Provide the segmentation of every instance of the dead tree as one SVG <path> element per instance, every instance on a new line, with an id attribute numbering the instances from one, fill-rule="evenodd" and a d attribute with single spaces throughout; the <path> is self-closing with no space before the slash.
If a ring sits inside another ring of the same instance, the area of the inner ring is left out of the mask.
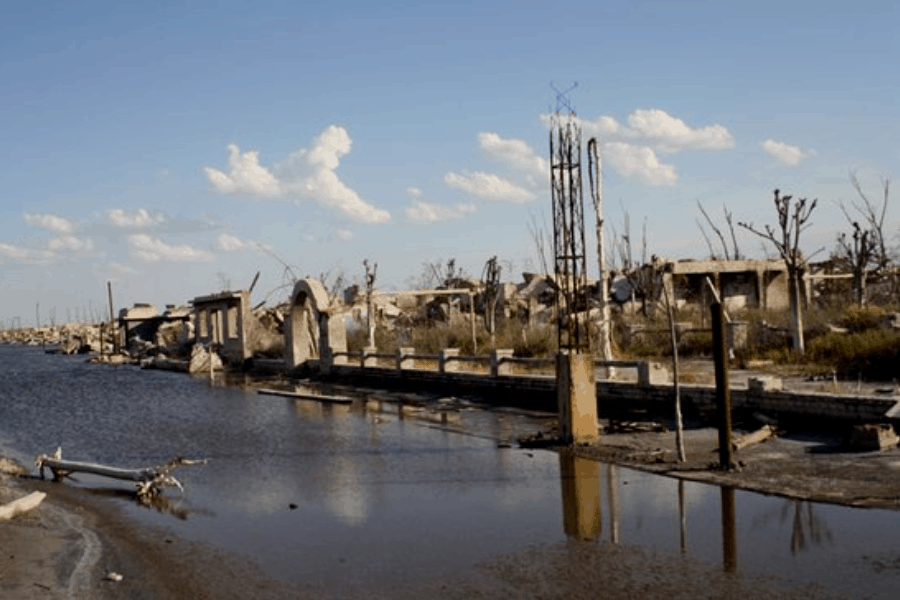
<path id="1" fill-rule="evenodd" d="M 701 212 L 707 223 L 719 239 L 724 253 L 725 260 L 741 260 L 741 255 L 734 230 L 733 219 L 733 215 L 723 204 L 723 209 L 726 223 L 730 231 L 730 235 L 732 244 L 732 251 L 730 252 L 725 238 L 722 232 L 706 211 L 702 204 L 698 200 L 697 205 Z M 716 260 L 717 256 L 703 226 L 698 220 L 697 222 L 710 250 L 711 258 Z"/>
<path id="2" fill-rule="evenodd" d="M 599 336 L 599 349 L 602 360 L 613 360 L 612 350 L 610 318 L 609 296 L 606 263 L 604 250 L 602 180 L 602 158 L 598 149 L 599 144 L 596 138 L 591 138 L 588 143 L 589 180 L 596 216 L 596 232 L 599 290 L 599 299 L 601 318 Z M 607 367 L 607 375 L 610 379 L 615 376 L 612 367 Z"/>
<path id="3" fill-rule="evenodd" d="M 366 258 L 363 263 L 366 272 L 365 276 L 366 288 L 368 346 L 368 348 L 375 348 L 375 319 L 373 311 L 373 296 L 374 284 L 376 280 L 377 263 L 374 263 L 371 268 Z"/>
<path id="4" fill-rule="evenodd" d="M 740 226 L 770 242 L 778 251 L 785 263 L 788 271 L 789 298 L 792 328 L 792 341 L 794 350 L 802 354 L 805 350 L 801 297 L 800 293 L 801 277 L 805 263 L 802 253 L 799 247 L 800 234 L 808 227 L 808 221 L 817 203 L 817 198 L 810 202 L 805 198 L 800 198 L 792 204 L 792 195 L 780 196 L 780 192 L 777 188 L 774 192 L 774 202 L 778 216 L 779 226 L 778 232 L 768 224 L 761 230 L 757 229 L 751 224 L 739 222 Z"/>
<path id="5" fill-rule="evenodd" d="M 862 202 L 852 202 L 851 205 L 862 218 L 869 233 L 868 237 L 872 248 L 871 262 L 874 266 L 874 274 L 878 277 L 888 277 L 890 282 L 890 293 L 892 298 L 900 289 L 900 282 L 894 269 L 884 233 L 884 226 L 889 199 L 890 179 L 881 179 L 883 197 L 880 206 L 869 198 L 865 193 L 855 171 L 850 171 L 849 175 L 853 186 Z M 840 201 L 838 204 L 848 221 L 852 223 L 857 220 L 851 217 L 844 203 Z"/>
<path id="6" fill-rule="evenodd" d="M 547 242 L 545 234 L 547 227 L 545 218 L 543 225 L 539 224 L 534 214 L 531 214 L 528 226 L 529 231 L 539 263 L 542 274 L 549 274 L 549 262 L 547 256 Z"/>
<path id="7" fill-rule="evenodd" d="M 486 263 L 482 273 L 483 297 L 484 321 L 486 329 L 491 335 L 493 339 L 496 329 L 496 313 L 497 303 L 499 299 L 501 268 L 497 261 L 497 256 L 492 256 Z"/>
<path id="8" fill-rule="evenodd" d="M 875 250 L 874 240 L 870 238 L 871 231 L 862 229 L 858 222 L 852 222 L 853 231 L 852 240 L 848 240 L 846 233 L 841 233 L 838 238 L 838 243 L 842 258 L 848 262 L 853 277 L 852 282 L 854 300 L 859 308 L 867 306 L 866 280 L 868 267 L 873 258 Z"/>

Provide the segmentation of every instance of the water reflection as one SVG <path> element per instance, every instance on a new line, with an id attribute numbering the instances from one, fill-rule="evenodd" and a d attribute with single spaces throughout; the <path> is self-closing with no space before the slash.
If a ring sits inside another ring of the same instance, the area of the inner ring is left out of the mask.
<path id="1" fill-rule="evenodd" d="M 723 568 L 726 572 L 734 572 L 737 568 L 737 537 L 735 525 L 735 488 L 726 486 L 720 487 L 721 507 Z"/>
<path id="2" fill-rule="evenodd" d="M 789 512 L 793 512 L 791 544 L 790 542 L 791 553 L 795 555 L 806 550 L 809 542 L 816 546 L 832 542 L 832 535 L 826 523 L 814 514 L 814 507 L 812 503 L 798 500 L 788 500 L 783 507 L 781 522 L 784 523 Z"/>
<path id="3" fill-rule="evenodd" d="M 602 534 L 602 524 L 600 487 L 600 463 L 593 460 L 579 457 L 564 452 L 559 455 L 563 510 L 563 524 L 566 535 L 583 541 L 594 540 Z"/>

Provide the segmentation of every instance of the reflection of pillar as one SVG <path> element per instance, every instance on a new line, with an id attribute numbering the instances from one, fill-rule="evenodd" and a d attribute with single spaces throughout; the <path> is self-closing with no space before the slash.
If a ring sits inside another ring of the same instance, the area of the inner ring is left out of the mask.
<path id="1" fill-rule="evenodd" d="M 721 497 L 722 544 L 723 550 L 723 569 L 727 572 L 734 572 L 737 567 L 737 545 L 735 525 L 735 491 L 733 487 L 724 487 L 720 487 Z"/>
<path id="2" fill-rule="evenodd" d="M 678 479 L 678 496 L 680 520 L 680 549 L 683 554 L 687 552 L 687 516 L 684 483 L 684 479 Z"/>
<path id="3" fill-rule="evenodd" d="M 563 509 L 563 524 L 566 535 L 580 540 L 587 541 L 596 539 L 602 532 L 599 469 L 599 462 L 566 454 L 559 454 Z"/>
<path id="4" fill-rule="evenodd" d="M 607 479 L 608 499 L 610 511 L 610 534 L 612 543 L 617 544 L 618 542 L 619 525 L 618 496 L 618 484 L 617 469 L 616 465 L 609 463 L 607 466 Z"/>

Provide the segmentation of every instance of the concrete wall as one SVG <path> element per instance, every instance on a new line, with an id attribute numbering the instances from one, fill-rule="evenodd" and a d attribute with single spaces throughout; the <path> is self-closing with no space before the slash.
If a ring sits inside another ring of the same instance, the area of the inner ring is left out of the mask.
<path id="1" fill-rule="evenodd" d="M 233 364 L 238 364 L 250 358 L 252 354 L 248 342 L 248 324 L 250 316 L 250 305 L 249 290 L 236 291 L 195 298 L 192 302 L 194 313 L 194 328 L 195 342 L 205 345 L 212 343 L 219 346 L 219 354 L 227 361 Z"/>

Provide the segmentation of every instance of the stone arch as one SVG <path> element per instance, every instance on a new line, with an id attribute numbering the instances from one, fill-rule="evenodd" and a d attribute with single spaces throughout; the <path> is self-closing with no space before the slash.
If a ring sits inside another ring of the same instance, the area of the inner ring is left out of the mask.
<path id="1" fill-rule="evenodd" d="M 328 310 L 329 304 L 327 292 L 320 282 L 313 279 L 304 279 L 296 282 L 292 292 L 288 313 L 285 323 L 285 353 L 286 365 L 290 370 L 308 361 L 318 361 L 321 366 L 323 357 L 331 364 L 334 352 L 346 352 L 346 333 L 343 319 L 333 318 Z"/>

